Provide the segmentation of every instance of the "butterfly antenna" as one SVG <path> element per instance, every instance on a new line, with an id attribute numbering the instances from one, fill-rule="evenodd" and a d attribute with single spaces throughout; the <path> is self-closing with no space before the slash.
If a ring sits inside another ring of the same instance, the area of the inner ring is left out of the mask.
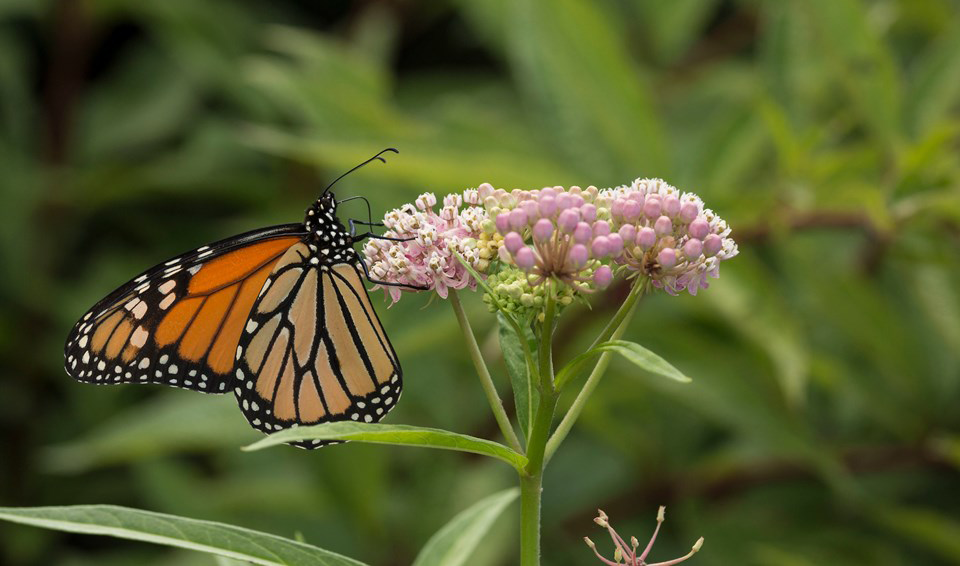
<path id="1" fill-rule="evenodd" d="M 328 185 L 321 195 L 322 196 L 326 194 L 337 182 L 351 173 L 376 160 L 386 163 L 386 160 L 381 155 L 387 152 L 400 153 L 396 148 L 387 148 L 382 150 L 372 157 L 354 167 L 341 175 Z"/>

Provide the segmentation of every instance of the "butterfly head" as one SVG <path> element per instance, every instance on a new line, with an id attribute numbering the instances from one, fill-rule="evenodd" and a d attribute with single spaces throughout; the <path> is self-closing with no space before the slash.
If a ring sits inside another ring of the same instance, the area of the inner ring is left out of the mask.
<path id="1" fill-rule="evenodd" d="M 328 258 L 338 263 L 352 257 L 356 253 L 353 249 L 353 239 L 337 216 L 337 202 L 332 192 L 328 191 L 321 195 L 313 205 L 307 210 L 304 225 L 309 238 L 322 254 L 321 259 Z"/>

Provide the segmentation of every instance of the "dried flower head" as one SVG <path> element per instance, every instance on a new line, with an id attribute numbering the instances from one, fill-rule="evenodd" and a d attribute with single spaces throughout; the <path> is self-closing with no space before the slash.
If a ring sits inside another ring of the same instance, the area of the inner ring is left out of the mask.
<path id="1" fill-rule="evenodd" d="M 631 537 L 629 545 L 616 531 L 609 522 L 609 518 L 602 510 L 598 510 L 598 516 L 593 520 L 596 524 L 607 530 L 613 542 L 615 547 L 613 560 L 607 559 L 599 553 L 594 542 L 588 538 L 583 538 L 586 544 L 603 563 L 612 566 L 622 565 L 627 566 L 672 566 L 687 560 L 699 551 L 703 543 L 703 537 L 699 538 L 693 546 L 690 552 L 684 556 L 669 561 L 654 563 L 647 563 L 646 559 L 654 544 L 664 518 L 665 507 L 661 506 L 658 512 L 656 529 L 644 550 L 638 555 L 639 542 L 635 537 Z"/>

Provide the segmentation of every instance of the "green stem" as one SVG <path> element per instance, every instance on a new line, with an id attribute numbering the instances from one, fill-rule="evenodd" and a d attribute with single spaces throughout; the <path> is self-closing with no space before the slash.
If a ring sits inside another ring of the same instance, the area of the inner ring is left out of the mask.
<path id="1" fill-rule="evenodd" d="M 483 357 L 476 339 L 458 296 L 457 292 L 453 289 L 449 289 L 449 301 L 455 313 L 470 355 L 484 391 L 499 427 L 507 442 L 515 450 L 521 453 L 522 447 L 509 418 L 506 413 Z"/>
<path id="2" fill-rule="evenodd" d="M 630 316 L 637 301 L 646 291 L 649 281 L 646 279 L 638 279 L 631 289 L 625 301 L 621 305 L 613 317 L 593 342 L 587 350 L 591 350 L 603 342 L 610 340 L 617 329 L 622 327 L 624 320 Z M 562 383 L 558 384 L 558 388 L 562 388 L 565 384 L 574 379 L 586 363 L 587 359 L 561 371 L 567 378 Z"/>
<path id="3" fill-rule="evenodd" d="M 549 461 L 569 432 L 581 413 L 585 404 L 599 383 L 609 365 L 612 355 L 611 351 L 605 351 L 600 355 L 592 372 L 570 408 L 564 416 L 554 433 L 547 443 L 545 451 L 545 462 Z M 648 281 L 638 281 L 634 286 L 629 296 L 614 318 L 617 324 L 609 335 L 604 336 L 606 330 L 594 341 L 594 346 L 605 341 L 618 339 L 623 335 L 635 312 L 638 298 L 643 295 L 647 288 Z"/>
<path id="4" fill-rule="evenodd" d="M 521 566 L 539 566 L 540 554 L 540 536 L 542 483 L 545 451 L 553 420 L 558 397 L 553 385 L 552 343 L 556 306 L 552 284 L 549 280 L 546 284 L 546 301 L 543 312 L 544 318 L 540 326 L 539 362 L 537 380 L 540 387 L 540 401 L 528 441 L 526 454 L 528 459 L 528 464 L 520 479 L 521 485 Z"/>

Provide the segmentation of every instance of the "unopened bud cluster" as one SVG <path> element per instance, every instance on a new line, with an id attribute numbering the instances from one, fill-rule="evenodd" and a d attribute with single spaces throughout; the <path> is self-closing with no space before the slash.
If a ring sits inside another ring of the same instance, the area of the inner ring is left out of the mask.
<path id="1" fill-rule="evenodd" d="M 547 187 L 539 190 L 516 190 L 508 192 L 485 183 L 478 188 L 479 194 L 490 216 L 494 220 L 497 232 L 503 236 L 503 245 L 499 251 L 500 259 L 534 276 L 534 284 L 538 285 L 548 278 L 558 280 L 579 291 L 591 292 L 596 288 L 605 288 L 612 282 L 613 274 L 609 266 L 601 263 L 622 253 L 623 243 L 604 218 L 605 214 L 593 203 L 599 192 L 596 187 L 580 188 Z"/>
<path id="2" fill-rule="evenodd" d="M 478 188 L 478 195 L 503 238 L 503 247 L 498 251 L 501 259 L 537 276 L 537 281 L 552 277 L 583 291 L 606 287 L 613 280 L 613 272 L 606 264 L 622 268 L 628 278 L 641 274 L 652 279 L 654 285 L 672 294 L 685 290 L 694 295 L 707 286 L 707 277 L 718 277 L 720 262 L 737 255 L 737 248 L 726 223 L 703 205 L 702 199 L 692 193 L 683 193 L 660 179 L 638 179 L 628 186 L 599 190 L 594 187 L 549 187 L 533 191 L 495 189 L 486 183 Z M 588 278 L 582 271 L 591 259 L 601 263 Z"/>
<path id="3" fill-rule="evenodd" d="M 499 272 L 489 275 L 486 280 L 487 287 L 491 288 L 492 294 L 484 292 L 483 299 L 491 313 L 503 310 L 522 319 L 530 319 L 535 316 L 543 316 L 542 309 L 545 301 L 546 291 L 545 287 L 533 284 L 534 276 L 512 266 L 505 266 Z M 555 290 L 555 299 L 559 309 L 572 304 L 578 296 L 571 287 L 563 286 Z"/>

